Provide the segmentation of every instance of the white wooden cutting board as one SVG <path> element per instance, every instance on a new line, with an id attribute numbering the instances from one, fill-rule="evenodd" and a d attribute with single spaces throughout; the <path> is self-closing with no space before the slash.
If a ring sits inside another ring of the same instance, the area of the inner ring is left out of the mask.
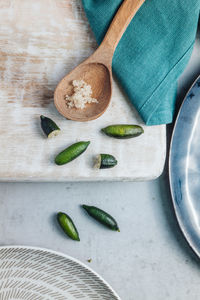
<path id="1" fill-rule="evenodd" d="M 112 102 L 106 113 L 97 120 L 86 123 L 81 123 L 65 120 L 56 110 L 53 103 L 53 92 L 60 79 L 74 67 L 94 51 L 96 44 L 84 14 L 80 0 L 0 0 L 0 115 L 0 180 L 9 181 L 63 181 L 86 180 L 144 180 L 156 178 L 162 173 L 166 151 L 166 141 L 165 126 L 144 127 L 145 134 L 138 138 L 124 141 L 112 139 L 100 133 L 101 128 L 114 123 L 142 123 L 136 112 L 128 102 L 115 83 Z M 86 152 L 76 160 L 65 166 L 60 167 L 55 165 L 53 161 L 56 154 L 72 143 L 82 140 L 90 140 L 91 144 Z M 59 124 L 62 130 L 62 134 L 54 139 L 48 141 L 41 132 L 39 118 L 41 114 L 51 117 Z M 120 163 L 114 169 L 97 171 L 92 168 L 93 156 L 99 153 L 107 153 L 114 154 Z"/>

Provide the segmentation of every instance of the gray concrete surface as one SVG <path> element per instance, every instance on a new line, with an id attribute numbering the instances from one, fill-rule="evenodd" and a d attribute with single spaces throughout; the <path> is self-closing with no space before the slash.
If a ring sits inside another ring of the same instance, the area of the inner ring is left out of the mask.
<path id="1" fill-rule="evenodd" d="M 167 172 L 163 175 L 155 181 L 136 183 L 50 183 L 43 184 L 21 183 L 0 183 L 0 245 L 18 245 L 37 246 L 56 250 L 72 256 L 87 264 L 101 275 L 113 287 L 123 300 L 200 300 L 200 261 L 189 247 L 178 226 L 171 201 Z M 118 221 L 121 229 L 120 233 L 110 231 L 102 227 L 87 216 L 79 206 L 84 203 L 96 205 L 110 212 Z M 200 46 L 198 33 L 193 56 L 187 69 L 180 80 L 178 98 L 179 105 L 189 87 L 200 72 Z M 54 215 L 60 210 L 68 213 L 74 220 L 79 230 L 81 243 L 74 242 L 65 237 L 57 225 Z M 171 130 L 169 126 L 169 139 Z M 86 262 L 91 258 L 91 263 Z"/>
<path id="2" fill-rule="evenodd" d="M 0 245 L 22 245 L 37 246 L 52 249 L 72 256 L 87 264 L 101 275 L 116 290 L 123 300 L 160 300 L 164 299 L 179 300 L 187 299 L 194 300 L 198 299 L 200 292 L 200 263 L 188 246 L 178 227 L 171 202 L 167 179 L 163 176 L 159 179 L 154 181 L 142 183 L 55 183 L 40 184 L 18 183 L 0 183 Z M 102 227 L 87 216 L 79 206 L 84 203 L 95 205 L 108 211 L 119 221 L 121 233 L 112 232 Z M 69 240 L 59 229 L 54 215 L 59 211 L 65 211 L 73 218 L 79 230 L 81 241 L 80 243 Z M 91 258 L 91 263 L 86 262 Z"/>

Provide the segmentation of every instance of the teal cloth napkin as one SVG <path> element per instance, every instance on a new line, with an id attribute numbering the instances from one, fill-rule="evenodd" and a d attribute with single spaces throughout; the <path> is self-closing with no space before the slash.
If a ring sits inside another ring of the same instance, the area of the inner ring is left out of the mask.
<path id="1" fill-rule="evenodd" d="M 172 122 L 175 105 L 178 78 L 185 68 L 190 58 L 194 43 L 200 8 L 200 0 L 147 0 L 141 8 L 132 21 L 121 40 L 116 50 L 113 60 L 113 71 L 132 103 L 135 107 L 146 124 L 151 125 L 166 124 Z M 101 42 L 114 15 L 123 1 L 121 0 L 82 0 L 86 14 L 90 23 L 98 43 Z"/>

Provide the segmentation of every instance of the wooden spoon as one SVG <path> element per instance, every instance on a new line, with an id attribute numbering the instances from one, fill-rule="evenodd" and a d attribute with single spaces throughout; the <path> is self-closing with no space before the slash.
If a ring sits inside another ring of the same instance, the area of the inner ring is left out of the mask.
<path id="1" fill-rule="evenodd" d="M 79 121 L 87 121 L 96 119 L 103 114 L 109 105 L 112 93 L 112 59 L 116 48 L 122 36 L 132 19 L 139 9 L 145 0 L 124 0 L 121 6 L 115 16 L 108 30 L 102 43 L 92 55 L 62 79 L 55 90 L 54 99 L 55 105 L 57 109 L 62 115 L 68 119 Z M 92 87 L 92 97 L 97 99 L 99 103 L 86 104 L 85 109 L 69 108 L 66 102 L 66 95 L 72 95 L 73 91 L 72 80 L 83 80 Z"/>

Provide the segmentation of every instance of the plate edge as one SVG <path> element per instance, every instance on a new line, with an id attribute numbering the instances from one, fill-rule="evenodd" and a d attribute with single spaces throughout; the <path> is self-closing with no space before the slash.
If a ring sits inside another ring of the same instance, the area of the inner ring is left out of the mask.
<path id="1" fill-rule="evenodd" d="M 53 250 L 47 248 L 32 246 L 13 245 L 8 245 L 6 246 L 0 246 L 0 250 L 3 249 L 15 249 L 34 250 L 38 250 L 44 252 L 54 254 L 63 257 L 72 261 L 80 265 L 84 268 L 88 270 L 105 284 L 112 292 L 116 299 L 121 300 L 121 299 L 119 296 L 110 285 L 110 284 L 105 281 L 99 274 L 85 264 L 79 260 L 61 252 Z"/>
<path id="2" fill-rule="evenodd" d="M 176 209 L 175 201 L 174 197 L 174 193 L 172 191 L 172 176 L 171 165 L 172 147 L 173 141 L 176 128 L 181 111 L 183 106 L 186 99 L 198 80 L 200 79 L 200 74 L 192 84 L 185 96 L 179 109 L 178 114 L 176 118 L 172 133 L 169 149 L 169 156 L 168 171 L 170 190 L 172 201 L 173 206 L 174 210 L 177 220 L 179 227 L 183 234 L 183 235 L 185 238 L 190 247 L 199 258 L 200 258 L 200 253 L 193 244 L 193 243 L 185 229 L 185 228 L 180 218 Z"/>

